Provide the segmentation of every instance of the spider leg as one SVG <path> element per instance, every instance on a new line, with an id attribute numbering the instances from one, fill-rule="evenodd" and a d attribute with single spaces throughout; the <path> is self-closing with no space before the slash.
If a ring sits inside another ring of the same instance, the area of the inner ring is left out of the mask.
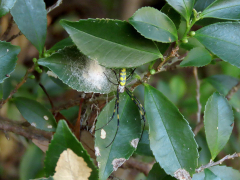
<path id="1" fill-rule="evenodd" d="M 108 148 L 114 141 L 118 132 L 120 122 L 119 124 L 120 120 L 119 122 L 119 91 L 117 88 L 117 100 L 116 98 L 117 102 L 116 100 L 117 110 L 117 129 L 113 139 L 108 146 L 105 147 Z"/>
<path id="2" fill-rule="evenodd" d="M 145 110 L 140 102 L 133 94 L 129 89 L 125 87 L 127 93 L 132 100 L 137 106 L 139 110 L 141 116 L 141 120 L 142 119 L 144 123 L 143 128 L 141 134 L 141 136 L 139 140 L 140 141 L 142 137 L 145 126 L 146 121 L 145 116 L 146 112 L 145 114 Z"/>
<path id="3" fill-rule="evenodd" d="M 94 130 L 97 131 L 103 128 L 111 122 L 114 117 L 116 111 L 117 103 L 118 99 L 116 98 L 115 104 L 114 111 L 111 118 L 110 119 L 106 124 L 101 127 L 97 129 Z"/>
<path id="4" fill-rule="evenodd" d="M 126 82 L 127 80 L 128 82 L 129 78 L 130 80 L 133 75 L 136 69 L 137 68 L 133 69 L 133 70 L 127 78 Z"/>

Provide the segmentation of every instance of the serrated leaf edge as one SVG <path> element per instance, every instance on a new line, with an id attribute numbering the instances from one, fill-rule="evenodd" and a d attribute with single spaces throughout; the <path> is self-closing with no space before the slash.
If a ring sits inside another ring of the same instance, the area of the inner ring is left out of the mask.
<path id="1" fill-rule="evenodd" d="M 147 7 L 143 7 L 139 9 L 129 18 L 129 22 L 134 28 L 134 29 L 144 37 L 147 39 L 158 42 L 167 43 L 169 43 L 174 42 L 178 40 L 177 31 L 176 27 L 173 21 L 164 13 L 152 7 L 146 6 Z M 176 39 L 177 40 L 171 41 L 160 41 L 154 40 L 145 36 L 137 29 L 130 23 L 131 21 L 135 22 L 139 22 L 151 25 L 152 26 L 159 28 L 158 26 L 145 22 L 141 21 L 136 21 L 132 20 L 134 16 L 135 16 L 137 12 L 143 9 L 145 9 L 148 8 L 156 10 L 162 14 L 170 20 L 175 28 L 176 32 L 176 35 L 171 33 L 171 32 L 166 29 L 160 28 L 161 29 L 162 29 L 168 32 L 173 35 Z M 159 52 L 161 53 L 160 50 Z"/>

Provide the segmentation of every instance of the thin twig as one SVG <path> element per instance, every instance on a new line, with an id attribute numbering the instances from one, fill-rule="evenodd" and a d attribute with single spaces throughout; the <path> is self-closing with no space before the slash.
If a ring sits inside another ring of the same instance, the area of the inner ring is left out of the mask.
<path id="1" fill-rule="evenodd" d="M 19 135 L 23 136 L 29 139 L 36 139 L 42 141 L 50 141 L 52 137 L 52 133 L 51 132 L 47 132 L 42 130 L 40 130 L 30 125 L 23 123 L 18 122 L 5 118 L 4 118 L 0 116 L 0 130 L 8 132 L 12 132 Z"/>
<path id="2" fill-rule="evenodd" d="M 44 86 L 40 83 L 39 84 L 40 86 L 46 95 L 50 103 L 52 108 L 54 108 L 54 105 L 47 91 Z"/>
<path id="3" fill-rule="evenodd" d="M 195 136 L 197 135 L 200 130 L 204 127 L 204 125 L 203 121 L 200 121 L 200 123 L 198 123 L 193 132 L 194 132 Z"/>
<path id="4" fill-rule="evenodd" d="M 79 103 L 79 107 L 78 118 L 75 124 L 74 131 L 74 133 L 77 139 L 80 140 L 80 135 L 81 121 L 81 117 L 82 107 L 84 100 L 84 98 L 81 98 Z"/>
<path id="5" fill-rule="evenodd" d="M 8 102 L 8 100 L 12 98 L 12 97 L 18 90 L 26 81 L 28 77 L 29 73 L 30 73 L 34 70 L 34 66 L 32 66 L 32 67 L 28 69 L 21 82 L 17 84 L 13 91 L 11 91 L 10 95 L 7 97 L 8 98 L 2 101 L 0 101 L 0 109 L 1 109 L 3 105 L 7 102 Z"/>
<path id="6" fill-rule="evenodd" d="M 233 86 L 226 96 L 227 99 L 230 100 L 232 98 L 233 94 L 237 92 L 239 90 L 240 86 L 240 81 L 234 86 Z"/>
<path id="7" fill-rule="evenodd" d="M 177 49 L 179 48 L 177 47 L 174 49 L 173 49 L 169 56 L 164 58 L 164 59 L 160 64 L 155 70 L 156 70 L 156 72 L 155 74 L 165 71 L 169 69 L 173 66 L 175 66 L 176 63 L 183 60 L 186 57 L 187 53 L 183 55 L 178 57 L 178 55 L 176 49 Z M 130 89 L 131 89 L 132 92 L 137 86 L 138 86 L 144 83 L 147 83 L 150 78 L 153 75 L 149 72 L 147 72 L 143 77 L 142 79 L 137 81 L 132 85 Z M 173 56 L 174 54 L 174 58 Z"/>
<path id="8" fill-rule="evenodd" d="M 53 10 L 59 6 L 61 5 L 59 4 L 61 4 L 63 0 L 58 0 L 57 2 L 48 8 L 47 9 L 47 13 L 51 12 Z"/>
<path id="9" fill-rule="evenodd" d="M 20 30 L 17 34 L 11 36 L 7 41 L 8 42 L 10 42 L 14 39 L 23 34 L 21 32 Z"/>
<path id="10" fill-rule="evenodd" d="M 233 153 L 235 154 L 225 156 L 225 157 L 216 162 L 215 162 L 211 160 L 210 161 L 208 164 L 204 165 L 203 165 L 199 168 L 195 170 L 198 174 L 199 173 L 203 171 L 204 169 L 217 165 L 222 164 L 225 160 L 229 159 L 233 159 L 237 157 L 240 157 L 240 153 Z"/>
<path id="11" fill-rule="evenodd" d="M 2 36 L 1 39 L 3 41 L 5 41 L 10 32 L 14 22 L 13 19 L 12 15 L 8 24 L 8 26 L 6 30 Z"/>
<path id="12" fill-rule="evenodd" d="M 198 77 L 198 72 L 197 67 L 195 67 L 193 68 L 193 72 L 196 82 L 196 95 L 197 93 L 196 98 L 198 107 L 197 116 L 197 123 L 200 123 L 201 119 L 201 111 L 202 107 L 200 101 L 200 81 Z"/>

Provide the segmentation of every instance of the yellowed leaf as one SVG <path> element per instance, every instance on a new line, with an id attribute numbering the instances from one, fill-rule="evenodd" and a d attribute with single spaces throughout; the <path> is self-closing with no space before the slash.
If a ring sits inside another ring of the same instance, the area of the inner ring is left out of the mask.
<path id="1" fill-rule="evenodd" d="M 92 170 L 92 169 L 87 166 L 87 164 L 82 157 L 77 156 L 71 149 L 67 149 L 61 153 L 60 157 L 57 163 L 57 165 L 55 169 L 56 172 L 53 177 L 54 179 L 55 180 L 88 180 L 89 176 L 90 177 Z"/>
<path id="2" fill-rule="evenodd" d="M 49 143 L 50 145 L 49 141 L 41 141 L 36 139 L 32 139 L 32 142 L 37 146 L 38 146 L 45 154 L 48 149 Z"/>

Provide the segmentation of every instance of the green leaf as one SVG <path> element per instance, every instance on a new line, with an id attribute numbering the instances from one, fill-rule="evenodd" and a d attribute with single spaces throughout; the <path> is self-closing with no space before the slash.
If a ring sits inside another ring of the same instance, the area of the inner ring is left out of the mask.
<path id="1" fill-rule="evenodd" d="M 199 47 L 195 47 L 197 48 L 193 48 L 184 59 L 180 64 L 180 66 L 185 67 L 192 66 L 201 67 L 206 65 L 210 63 L 212 59 L 212 58 L 209 52 L 205 48 Z"/>
<path id="2" fill-rule="evenodd" d="M 168 4 L 167 3 L 162 7 L 161 12 L 165 14 L 172 20 L 175 25 L 175 26 L 178 30 L 181 21 L 181 17 L 179 13 Z"/>
<path id="3" fill-rule="evenodd" d="M 166 174 L 164 170 L 160 167 L 159 163 L 155 163 L 150 171 L 148 175 L 147 180 L 175 180 L 177 179 L 171 176 Z"/>
<path id="4" fill-rule="evenodd" d="M 0 84 L 0 99 L 3 99 L 3 84 Z"/>
<path id="5" fill-rule="evenodd" d="M 12 9 L 11 8 L 11 13 L 15 22 L 20 30 L 32 44 L 36 47 L 40 54 L 42 54 L 42 51 L 45 43 L 47 28 L 47 12 L 45 8 L 45 4 L 43 0 L 17 0 Z"/>
<path id="6" fill-rule="evenodd" d="M 197 161 L 198 157 L 197 146 L 193 133 L 188 123 L 184 118 L 176 107 L 159 91 L 149 85 L 145 84 L 145 108 L 149 125 L 149 130 L 150 146 L 156 159 L 167 174 L 173 175 L 179 169 L 184 169 L 190 173 L 190 174 L 194 173 L 194 170 L 197 166 Z"/>
<path id="7" fill-rule="evenodd" d="M 240 34 L 238 33 L 240 28 L 240 23 L 238 22 L 233 22 L 235 23 L 229 22 L 226 22 L 222 23 L 218 23 L 210 25 L 200 29 L 200 30 L 196 31 L 196 35 L 194 37 L 199 40 L 202 44 L 214 54 L 216 55 L 223 60 L 227 62 L 240 68 L 240 62 L 238 57 L 240 49 Z"/>
<path id="8" fill-rule="evenodd" d="M 87 163 L 88 167 L 92 169 L 91 175 L 88 180 L 96 180 L 98 176 L 98 172 L 95 166 L 86 151 L 81 144 L 72 133 L 71 131 L 64 120 L 60 120 L 62 121 L 59 121 L 57 129 L 50 144 L 47 152 L 46 153 L 46 157 L 44 162 L 45 166 L 45 170 L 46 176 L 50 176 L 54 175 L 56 165 L 61 153 L 65 150 L 69 148 L 70 149 L 78 156 L 83 158 L 86 163 Z"/>
<path id="9" fill-rule="evenodd" d="M 103 180 L 107 179 L 109 175 L 125 162 L 133 153 L 136 149 L 141 132 L 141 122 L 137 106 L 134 103 L 126 93 L 120 94 L 119 109 L 119 118 L 120 120 L 119 129 L 115 139 L 111 145 L 107 147 L 113 139 L 115 135 L 117 128 L 117 114 L 115 114 L 114 118 L 109 124 L 104 127 L 103 126 L 107 123 L 110 119 L 112 115 L 115 104 L 115 99 L 108 103 L 102 111 L 98 117 L 98 120 L 96 125 L 96 129 L 103 127 L 104 128 L 95 132 L 95 152 L 99 166 L 99 179 Z M 105 138 L 102 136 L 103 132 L 106 132 L 106 136 Z"/>
<path id="10" fill-rule="evenodd" d="M 20 51 L 21 50 L 19 46 L 17 46 L 11 45 L 11 43 L 0 41 L 0 83 L 1 83 L 13 72 L 16 65 L 17 57 Z"/>
<path id="11" fill-rule="evenodd" d="M 111 70 L 101 66 L 95 61 L 90 59 L 81 53 L 75 46 L 70 46 L 72 47 L 67 47 L 53 54 L 49 57 L 38 60 L 38 64 L 49 68 L 53 73 L 57 75 L 59 79 L 72 88 L 81 91 L 87 92 L 104 93 L 108 93 L 116 90 L 116 86 L 110 82 L 107 78 L 108 77 L 111 81 L 116 82 L 116 78 Z"/>
<path id="12" fill-rule="evenodd" d="M 190 51 L 192 49 L 196 47 L 206 48 L 196 39 L 197 38 L 192 37 L 188 39 L 188 43 L 182 43 L 181 42 L 180 47 Z"/>
<path id="13" fill-rule="evenodd" d="M 210 167 L 209 170 L 210 170 L 221 179 L 224 180 L 236 180 L 240 179 L 240 173 L 239 171 L 232 168 L 233 167 L 221 166 L 212 166 L 214 167 Z M 194 174 L 192 180 L 204 180 L 205 175 L 204 172 L 200 172 L 202 173 L 198 173 Z"/>
<path id="14" fill-rule="evenodd" d="M 205 176 L 204 180 L 222 180 L 214 174 L 211 170 L 207 169 L 204 170 Z"/>
<path id="15" fill-rule="evenodd" d="M 204 124 L 207 142 L 212 156 L 213 160 L 223 148 L 226 144 L 232 132 L 234 120 L 233 112 L 231 107 L 226 99 L 218 93 L 214 93 L 208 100 L 205 108 L 204 117 Z"/>
<path id="16" fill-rule="evenodd" d="M 0 17 L 1 17 L 7 14 L 13 6 L 16 1 L 17 0 L 1 0 L 0 5 Z"/>
<path id="17" fill-rule="evenodd" d="M 166 0 L 170 6 L 171 6 L 179 13 L 187 20 L 187 22 L 189 21 L 192 13 L 194 4 L 194 0 Z"/>
<path id="18" fill-rule="evenodd" d="M 48 53 L 52 53 L 61 49 L 63 49 L 68 46 L 73 46 L 74 44 L 71 38 L 69 37 L 67 38 L 66 38 L 62 40 L 57 43 L 46 52 Z"/>
<path id="19" fill-rule="evenodd" d="M 237 85 L 238 81 L 238 79 L 227 75 L 213 75 L 215 76 L 211 76 L 207 78 L 206 77 L 206 81 L 210 83 L 213 87 L 217 89 L 217 91 L 225 96 L 226 96 L 233 86 Z"/>
<path id="20" fill-rule="evenodd" d="M 23 157 L 20 163 L 20 180 L 28 180 L 36 177 L 37 174 L 43 167 L 42 163 L 43 153 L 38 147 L 33 144 L 31 144 L 28 148 Z"/>
<path id="21" fill-rule="evenodd" d="M 20 112 L 25 119 L 33 126 L 39 129 L 41 129 L 47 131 L 54 131 L 57 129 L 55 129 L 57 125 L 54 117 L 51 113 L 51 112 L 38 102 L 27 98 L 19 97 L 17 97 L 13 99 L 13 100 L 17 107 Z"/>
<path id="22" fill-rule="evenodd" d="M 196 0 L 196 2 L 194 6 L 194 10 L 195 8 L 197 12 L 198 10 L 198 12 L 201 11 L 201 12 L 205 9 L 216 0 Z"/>
<path id="23" fill-rule="evenodd" d="M 143 37 L 128 23 L 124 21 L 117 20 L 103 19 L 89 19 L 87 20 L 81 20 L 78 22 L 72 22 L 64 20 L 61 20 L 61 24 L 69 34 L 73 41 L 81 51 L 84 54 L 88 56 L 92 59 L 98 61 L 102 65 L 106 67 L 134 67 L 139 66 L 146 63 L 162 57 L 162 55 L 159 51 L 154 42 L 148 40 Z"/>
<path id="24" fill-rule="evenodd" d="M 201 18 L 204 18 L 209 17 L 222 19 L 235 20 L 240 20 L 240 12 L 239 14 L 240 8 L 240 1 L 238 0 L 227 0 L 229 1 L 223 0 L 216 0 L 203 11 L 200 15 Z"/>
<path id="25" fill-rule="evenodd" d="M 143 7 L 134 13 L 134 14 L 130 19 L 129 17 L 129 22 L 140 34 L 149 39 L 156 41 L 168 43 L 176 41 L 178 38 L 177 34 L 177 30 L 174 24 L 170 18 L 166 15 L 158 10 L 151 7 Z"/>
<path id="26" fill-rule="evenodd" d="M 150 144 L 148 132 L 146 129 L 143 133 L 142 137 L 138 144 L 137 148 L 135 152 L 137 154 L 145 156 L 153 156 L 153 154 L 150 148 Z"/>

